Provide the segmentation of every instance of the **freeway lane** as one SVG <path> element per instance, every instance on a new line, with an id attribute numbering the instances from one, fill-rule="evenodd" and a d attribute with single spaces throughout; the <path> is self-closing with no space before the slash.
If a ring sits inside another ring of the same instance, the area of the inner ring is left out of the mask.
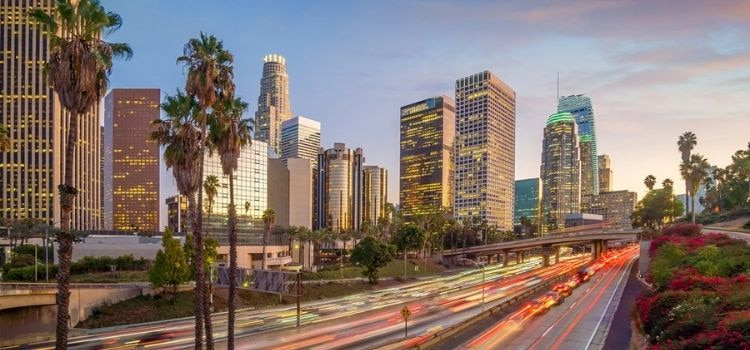
<path id="1" fill-rule="evenodd" d="M 302 308 L 303 325 L 307 325 L 328 322 L 339 322 L 350 317 L 366 313 L 370 314 L 409 302 L 433 298 L 454 293 L 470 293 L 463 296 L 469 300 L 460 306 L 469 308 L 478 304 L 476 299 L 480 292 L 481 274 L 478 270 L 471 270 L 447 276 L 434 277 L 396 287 L 317 302 L 305 303 Z M 192 345 L 193 325 L 192 318 L 157 323 L 136 325 L 119 328 L 95 330 L 88 335 L 70 339 L 70 347 L 74 349 L 90 349 L 113 348 L 125 349 L 145 346 L 151 348 L 186 347 Z M 295 322 L 295 308 L 289 307 L 239 311 L 237 315 L 236 337 L 254 335 L 274 330 L 293 329 Z M 538 269 L 541 263 L 538 257 L 522 264 L 503 267 L 498 265 L 486 267 L 486 279 L 489 283 Z M 215 314 L 214 319 L 215 339 L 220 340 L 226 336 L 226 314 Z M 48 349 L 54 346 L 53 341 L 19 347 L 26 349 Z"/>
<path id="2" fill-rule="evenodd" d="M 567 297 L 561 305 L 552 307 L 547 312 L 540 315 L 531 315 L 527 308 L 519 307 L 517 311 L 492 324 L 481 323 L 466 330 L 467 334 L 473 332 L 473 337 L 461 344 L 452 344 L 450 340 L 440 345 L 438 349 L 460 348 L 469 349 L 546 349 L 554 350 L 563 349 L 597 349 L 602 347 L 604 331 L 617 307 L 619 293 L 615 293 L 624 287 L 627 275 L 634 260 L 637 256 L 637 247 L 628 247 L 612 256 L 590 280 L 574 290 L 571 296 Z M 466 339 L 466 334 L 462 335 L 455 338 Z"/>

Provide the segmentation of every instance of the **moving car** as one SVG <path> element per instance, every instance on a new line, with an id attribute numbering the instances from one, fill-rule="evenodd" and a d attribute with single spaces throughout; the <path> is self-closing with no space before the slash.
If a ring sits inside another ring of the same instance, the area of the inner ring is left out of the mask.
<path id="1" fill-rule="evenodd" d="M 575 275 L 566 283 L 571 289 L 577 288 L 581 283 L 581 280 L 577 277 L 579 276 Z"/>
<path id="2" fill-rule="evenodd" d="M 542 302 L 538 300 L 530 300 L 525 303 L 523 310 L 525 310 L 526 314 L 531 316 L 541 314 L 547 311 L 548 307 Z"/>
<path id="3" fill-rule="evenodd" d="M 547 292 L 544 296 L 540 298 L 540 301 L 548 308 L 555 305 L 559 305 L 563 300 L 564 299 L 558 292 L 552 291 L 551 292 Z"/>
<path id="4" fill-rule="evenodd" d="M 555 285 L 552 290 L 555 292 L 559 293 L 561 296 L 565 297 L 570 296 L 572 292 L 572 287 L 567 284 L 563 283 L 562 283 Z"/>
<path id="5" fill-rule="evenodd" d="M 580 281 L 582 283 L 589 281 L 591 276 L 587 271 L 583 270 L 576 272 L 576 276 Z"/>

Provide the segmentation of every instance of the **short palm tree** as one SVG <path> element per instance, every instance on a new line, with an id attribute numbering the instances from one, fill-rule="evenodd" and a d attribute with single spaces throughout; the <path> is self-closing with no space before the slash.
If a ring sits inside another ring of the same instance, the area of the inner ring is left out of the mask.
<path id="1" fill-rule="evenodd" d="M 213 211 L 213 207 L 220 185 L 218 177 L 214 175 L 210 175 L 205 177 L 203 184 L 203 190 L 205 194 L 207 202 L 206 205 L 208 227 L 211 227 L 211 216 Z M 209 265 L 209 275 L 207 281 L 208 286 L 207 291 L 209 297 L 203 300 L 208 303 L 208 307 L 209 313 L 213 308 L 213 295 L 211 269 L 212 269 Z M 210 232 L 206 231 L 206 240 L 210 236 Z"/>
<path id="2" fill-rule="evenodd" d="M 690 200 L 692 223 L 695 224 L 695 219 L 696 215 L 695 210 L 695 194 L 699 191 L 702 181 L 708 176 L 708 172 L 710 165 L 706 159 L 701 154 L 693 154 L 690 158 L 689 162 L 680 164 L 680 170 L 681 174 L 687 181 L 690 185 L 688 192 L 690 196 Z"/>
<path id="3" fill-rule="evenodd" d="M 0 125 L 0 152 L 4 152 L 9 151 L 11 146 L 10 137 L 10 131 L 8 127 L 4 125 Z"/>
<path id="4" fill-rule="evenodd" d="M 229 178 L 229 198 L 228 215 L 229 219 L 228 230 L 230 266 L 229 280 L 228 327 L 227 345 L 230 350 L 234 348 L 235 295 L 236 291 L 237 251 L 237 216 L 234 198 L 234 174 L 237 169 L 241 150 L 251 144 L 251 120 L 242 118 L 249 105 L 238 98 L 230 97 L 228 98 L 220 98 L 214 106 L 212 115 L 209 119 L 210 127 L 210 149 L 212 153 L 216 151 L 220 157 L 223 174 Z"/>
<path id="5" fill-rule="evenodd" d="M 271 230 L 272 227 L 275 221 L 275 213 L 273 209 L 266 209 L 263 213 L 262 217 L 264 224 L 264 230 L 262 246 L 262 269 L 267 269 L 267 245 Z"/>
<path id="6" fill-rule="evenodd" d="M 63 183 L 58 186 L 61 209 L 61 230 L 57 235 L 59 260 L 57 305 L 56 348 L 66 350 L 69 319 L 68 309 L 70 296 L 69 287 L 73 237 L 71 233 L 71 215 L 75 198 L 78 192 L 74 185 L 74 157 L 78 138 L 79 116 L 90 111 L 106 92 L 114 58 L 128 58 L 132 56 L 132 51 L 128 45 L 123 43 L 112 43 L 102 40 L 102 33 L 109 34 L 120 28 L 122 21 L 118 14 L 106 11 L 97 0 L 58 0 L 54 8 L 49 13 L 41 8 L 31 9 L 28 14 L 33 21 L 42 25 L 49 36 L 49 57 L 44 66 L 47 78 L 57 95 L 62 106 L 69 114 L 69 121 L 65 146 Z"/>
<path id="7" fill-rule="evenodd" d="M 186 93 L 196 100 L 199 109 L 198 120 L 200 125 L 201 135 L 207 135 L 207 116 L 210 110 L 219 98 L 233 95 L 234 90 L 233 77 L 233 55 L 224 49 L 222 42 L 212 35 L 201 33 L 199 38 L 191 38 L 184 47 L 183 55 L 177 58 L 177 62 L 183 64 L 187 69 Z M 205 283 L 205 275 L 203 269 L 197 269 L 196 278 L 195 304 L 196 316 L 195 339 L 195 349 L 202 349 L 203 327 L 200 322 L 202 318 L 205 326 L 206 342 L 208 349 L 213 349 L 213 335 L 210 314 L 203 300 L 207 287 Z M 203 266 L 202 210 L 200 210 L 194 223 L 195 257 L 196 266 Z M 206 136 L 200 140 L 201 151 L 199 155 L 200 168 L 199 173 L 199 178 L 203 179 L 203 162 L 206 145 Z M 198 207 L 202 208 L 202 188 L 198 188 Z"/>
<path id="8" fill-rule="evenodd" d="M 683 164 L 689 163 L 692 151 L 697 144 L 697 136 L 692 132 L 688 131 L 679 136 L 677 144 L 678 145 L 678 149 L 681 154 L 681 159 Z M 686 198 L 686 207 L 688 207 L 689 193 L 689 189 L 691 185 L 689 182 L 689 179 L 682 178 L 685 180 Z M 686 214 L 687 216 L 690 210 L 686 210 Z"/>
<path id="9" fill-rule="evenodd" d="M 649 191 L 653 190 L 654 187 L 656 183 L 656 179 L 653 175 L 649 175 L 644 179 L 644 183 L 646 187 L 647 187 Z"/>

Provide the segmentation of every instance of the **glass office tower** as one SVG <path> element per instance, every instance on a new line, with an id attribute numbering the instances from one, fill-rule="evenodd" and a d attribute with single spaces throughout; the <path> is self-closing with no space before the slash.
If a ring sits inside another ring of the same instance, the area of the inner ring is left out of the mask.
<path id="1" fill-rule="evenodd" d="M 549 117 L 545 127 L 542 151 L 541 177 L 543 190 L 542 201 L 543 218 L 542 223 L 547 232 L 565 228 L 565 215 L 580 212 L 581 198 L 581 167 L 578 128 L 574 117 L 570 112 L 555 113 Z"/>
<path id="2" fill-rule="evenodd" d="M 564 96 L 559 98 L 558 105 L 558 112 L 569 112 L 574 116 L 578 126 L 581 164 L 581 192 L 582 196 L 588 196 L 600 193 L 599 184 L 599 172 L 594 112 L 590 98 L 582 94 L 578 95 Z"/>

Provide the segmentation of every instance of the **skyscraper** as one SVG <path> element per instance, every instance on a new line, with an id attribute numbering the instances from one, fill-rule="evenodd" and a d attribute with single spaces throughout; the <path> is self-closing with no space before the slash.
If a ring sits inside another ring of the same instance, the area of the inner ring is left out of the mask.
<path id="1" fill-rule="evenodd" d="M 541 204 L 542 186 L 540 178 L 529 178 L 531 179 L 515 180 L 515 196 L 514 225 L 522 225 L 522 217 L 528 219 L 530 223 L 537 228 L 537 232 L 541 229 L 540 225 L 541 213 Z"/>
<path id="2" fill-rule="evenodd" d="M 158 143 L 150 139 L 150 122 L 159 118 L 160 112 L 159 106 L 160 96 L 160 89 L 112 89 L 105 99 L 104 146 L 104 229 L 126 230 L 159 231 L 159 163 L 160 155 Z"/>
<path id="3" fill-rule="evenodd" d="M 541 176 L 543 193 L 542 198 L 543 220 L 542 224 L 547 231 L 565 228 L 565 218 L 567 214 L 579 212 L 581 203 L 581 167 L 578 128 L 574 116 L 568 112 L 552 114 L 548 119 L 544 131 L 542 153 Z"/>
<path id="4" fill-rule="evenodd" d="M 604 223 L 607 229 L 628 229 L 632 228 L 632 223 L 631 216 L 636 208 L 637 200 L 637 192 L 621 191 L 607 191 L 591 197 L 590 209 L 590 213 L 595 214 L 602 215 Z"/>
<path id="5" fill-rule="evenodd" d="M 283 56 L 276 54 L 271 54 L 264 57 L 263 71 L 260 86 L 260 94 L 258 100 L 258 107 L 255 117 L 255 139 L 267 142 L 274 150 L 278 154 L 280 154 L 281 132 L 281 123 L 285 121 L 291 117 L 291 109 L 289 97 L 289 81 L 286 68 L 286 60 Z"/>
<path id="6" fill-rule="evenodd" d="M 400 134 L 400 212 L 407 217 L 417 214 L 429 213 L 442 208 L 451 208 L 453 199 L 453 149 L 455 134 L 455 109 L 453 100 L 447 96 L 438 96 L 401 107 Z"/>
<path id="7" fill-rule="evenodd" d="M 352 230 L 358 230 L 362 222 L 363 180 L 363 170 L 364 156 L 361 147 L 354 150 L 346 148 L 345 143 L 335 143 L 333 148 L 326 150 L 321 149 L 318 155 L 318 162 L 315 206 L 316 206 L 315 220 L 316 220 L 315 228 L 326 228 L 336 233 Z"/>
<path id="8" fill-rule="evenodd" d="M 605 192 L 611 191 L 613 178 L 613 172 L 611 168 L 611 164 L 610 157 L 605 154 L 598 156 L 598 167 L 599 185 L 600 193 Z"/>
<path id="9" fill-rule="evenodd" d="M 47 81 L 43 66 L 50 56 L 49 43 L 50 38 L 39 25 L 31 23 L 25 13 L 33 8 L 40 8 L 51 13 L 56 4 L 54 0 L 0 0 L 0 87 L 1 102 L 0 107 L 0 123 L 10 128 L 11 149 L 7 152 L 0 152 L 0 215 L 7 219 L 37 219 L 49 224 L 59 225 L 61 214 L 57 187 L 64 179 L 64 156 L 70 115 L 62 108 L 57 95 Z M 101 135 L 99 106 L 97 102 L 89 112 L 78 116 L 78 134 L 73 173 L 74 185 L 78 191 L 71 216 L 71 228 L 81 230 L 101 229 Z"/>
<path id="10" fill-rule="evenodd" d="M 311 160 L 313 164 L 313 168 L 317 166 L 317 157 L 320 146 L 321 132 L 321 126 L 319 122 L 300 116 L 296 116 L 281 123 L 281 159 L 286 163 L 287 158 L 302 158 Z"/>
<path id="11" fill-rule="evenodd" d="M 478 216 L 486 220 L 490 225 L 495 224 L 502 230 L 513 230 L 515 138 L 515 91 L 489 71 L 485 71 L 457 80 L 455 88 L 456 100 L 456 121 L 454 211 L 454 216 L 460 220 Z"/>
<path id="12" fill-rule="evenodd" d="M 600 192 L 599 186 L 597 148 L 594 113 L 590 98 L 582 94 L 560 97 L 558 104 L 558 112 L 569 112 L 574 116 L 578 126 L 581 164 L 581 192 L 582 196 L 596 195 Z"/>
<path id="13" fill-rule="evenodd" d="M 386 216 L 387 198 L 387 169 L 377 166 L 364 166 L 363 171 L 363 222 L 366 221 L 372 225 L 376 225 L 378 220 Z"/>

